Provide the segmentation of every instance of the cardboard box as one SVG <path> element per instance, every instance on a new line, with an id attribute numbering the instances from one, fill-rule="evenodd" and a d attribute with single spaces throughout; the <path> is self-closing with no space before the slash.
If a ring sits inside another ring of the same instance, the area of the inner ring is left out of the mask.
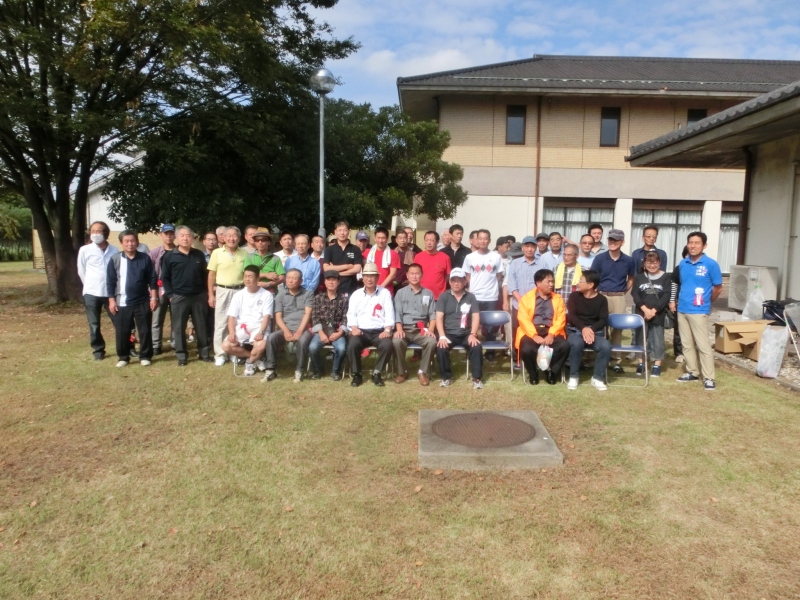
<path id="1" fill-rule="evenodd" d="M 742 352 L 741 341 L 750 344 L 760 340 L 761 332 L 773 321 L 765 320 L 753 320 L 751 321 L 733 321 L 719 322 L 715 324 L 715 349 L 720 352 L 725 354 Z"/>
<path id="2" fill-rule="evenodd" d="M 750 359 L 757 362 L 759 358 L 761 346 L 761 335 L 763 331 L 756 336 L 752 334 L 748 334 L 742 338 L 739 342 L 742 349 L 741 352 L 743 357 Z M 783 360 L 782 362 L 786 360 L 791 342 L 787 339 Z M 770 329 L 777 329 L 786 331 L 785 326 L 770 326 Z"/>

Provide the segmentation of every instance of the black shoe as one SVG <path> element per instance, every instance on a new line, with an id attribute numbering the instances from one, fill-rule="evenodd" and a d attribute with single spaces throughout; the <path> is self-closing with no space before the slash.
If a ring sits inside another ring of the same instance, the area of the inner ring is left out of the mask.
<path id="1" fill-rule="evenodd" d="M 342 373 L 332 372 L 330 378 L 335 381 L 340 381 L 342 378 Z"/>
<path id="2" fill-rule="evenodd" d="M 153 351 L 153 356 L 158 356 L 163 354 L 163 352 L 162 348 L 154 348 Z"/>
<path id="3" fill-rule="evenodd" d="M 321 373 L 313 372 L 310 378 L 313 380 L 318 380 L 322 378 L 322 374 Z"/>
<path id="4" fill-rule="evenodd" d="M 139 354 L 136 350 L 132 348 L 129 353 L 130 357 L 133 358 L 139 358 Z"/>
<path id="5" fill-rule="evenodd" d="M 215 359 L 209 356 L 205 356 L 199 358 L 200 361 L 206 363 L 211 363 L 215 362 Z"/>
<path id="6" fill-rule="evenodd" d="M 384 387 L 385 385 L 383 381 L 380 373 L 373 373 L 372 378 L 371 378 L 374 385 L 378 387 Z"/>
<path id="7" fill-rule="evenodd" d="M 187 360 L 178 360 L 178 363 L 177 363 L 179 367 L 187 366 L 188 362 Z"/>
<path id="8" fill-rule="evenodd" d="M 101 353 L 99 354 L 95 354 L 94 356 L 94 360 L 97 361 L 101 361 L 105 359 L 105 353 Z"/>
<path id="9" fill-rule="evenodd" d="M 549 369 L 546 373 L 546 380 L 549 385 L 555 385 L 557 382 L 556 377 L 556 373 Z"/>
<path id="10" fill-rule="evenodd" d="M 619 365 L 615 365 L 612 367 L 612 371 L 616 374 L 624 374 L 624 369 Z"/>
<path id="11" fill-rule="evenodd" d="M 534 374 L 530 374 L 529 377 L 529 384 L 532 385 L 537 385 L 539 384 L 539 380 L 538 373 Z"/>
<path id="12" fill-rule="evenodd" d="M 363 381 L 362 377 L 360 374 L 356 374 L 352 376 L 351 387 L 358 387 L 362 385 Z"/>

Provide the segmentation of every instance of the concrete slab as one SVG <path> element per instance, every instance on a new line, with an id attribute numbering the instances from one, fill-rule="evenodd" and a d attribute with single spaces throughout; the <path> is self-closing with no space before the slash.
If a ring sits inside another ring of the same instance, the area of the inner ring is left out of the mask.
<path id="1" fill-rule="evenodd" d="M 534 411 L 526 410 L 496 411 L 419 410 L 419 442 L 418 449 L 419 463 L 420 467 L 462 470 L 479 470 L 508 469 L 512 470 L 533 469 L 559 466 L 563 464 L 563 456 L 548 432 Z M 535 433 L 533 438 L 523 443 L 504 447 L 472 447 L 450 441 L 441 437 L 434 430 L 434 424 L 447 417 L 458 415 L 484 415 L 499 415 L 520 421 L 534 429 Z"/>

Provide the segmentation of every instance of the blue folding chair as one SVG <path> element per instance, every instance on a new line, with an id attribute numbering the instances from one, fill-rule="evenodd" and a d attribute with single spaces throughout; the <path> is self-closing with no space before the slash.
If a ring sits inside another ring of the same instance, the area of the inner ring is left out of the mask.
<path id="1" fill-rule="evenodd" d="M 480 311 L 480 323 L 482 327 L 490 328 L 491 327 L 502 327 L 511 322 L 511 316 L 508 312 L 502 311 Z M 514 373 L 513 366 L 514 362 L 513 349 L 513 341 L 483 341 L 482 346 L 484 351 L 501 351 L 509 354 L 510 377 L 512 382 L 514 378 Z"/>
<path id="2" fill-rule="evenodd" d="M 634 331 L 640 328 L 642 329 L 642 345 L 612 345 L 611 352 L 641 354 L 643 358 L 644 374 L 644 388 L 649 384 L 649 374 L 647 356 L 647 343 L 645 321 L 642 315 L 635 314 L 609 314 L 607 327 L 622 330 L 630 330 Z M 607 332 L 607 339 L 611 340 L 610 332 Z M 607 372 L 606 374 L 606 383 L 609 384 Z M 626 386 L 629 387 L 639 387 L 637 386 Z"/>

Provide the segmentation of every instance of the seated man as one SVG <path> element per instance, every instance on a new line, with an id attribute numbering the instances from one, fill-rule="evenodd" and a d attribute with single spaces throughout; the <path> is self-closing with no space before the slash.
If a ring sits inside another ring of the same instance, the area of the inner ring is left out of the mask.
<path id="1" fill-rule="evenodd" d="M 536 288 L 528 292 L 519 303 L 518 316 L 519 327 L 517 333 L 515 345 L 522 361 L 529 374 L 529 383 L 536 386 L 539 382 L 537 366 L 537 355 L 540 345 L 551 346 L 553 351 L 549 368 L 546 372 L 547 384 L 554 385 L 569 352 L 569 346 L 565 335 L 566 313 L 563 300 L 560 295 L 554 293 L 554 275 L 550 269 L 540 269 L 534 276 Z"/>
<path id="2" fill-rule="evenodd" d="M 313 370 L 312 379 L 321 379 L 323 368 L 320 353 L 324 345 L 329 344 L 334 347 L 334 354 L 331 378 L 339 381 L 342 377 L 341 367 L 346 351 L 347 340 L 346 336 L 348 297 L 338 291 L 340 279 L 339 271 L 329 270 L 324 272 L 324 281 L 325 291 L 316 295 L 313 301 L 311 321 L 313 336 L 311 340 L 309 349 Z"/>
<path id="3" fill-rule="evenodd" d="M 267 342 L 265 382 L 271 381 L 277 377 L 276 369 L 278 352 L 287 343 L 295 343 L 294 350 L 296 359 L 294 383 L 299 383 L 306 366 L 309 345 L 312 335 L 309 327 L 311 316 L 313 296 L 313 292 L 301 288 L 302 274 L 298 269 L 290 269 L 286 274 L 285 287 L 281 286 L 276 296 L 274 305 L 276 330 L 269 335 Z"/>
<path id="4" fill-rule="evenodd" d="M 452 346 L 462 346 L 467 349 L 469 363 L 472 371 L 473 389 L 483 389 L 482 376 L 482 346 L 477 336 L 480 326 L 480 312 L 477 300 L 473 294 L 465 291 L 466 283 L 466 275 L 463 269 L 455 268 L 450 273 L 450 289 L 441 294 L 436 305 L 436 327 L 439 337 L 437 345 L 437 357 L 440 369 L 441 380 L 440 387 L 449 387 L 452 382 L 452 373 L 449 354 Z"/>
<path id="5" fill-rule="evenodd" d="M 244 268 L 243 279 L 245 288 L 237 291 L 231 299 L 227 313 L 227 327 L 228 335 L 223 339 L 222 348 L 227 355 L 246 359 L 244 376 L 249 377 L 254 376 L 256 365 L 263 371 L 266 367 L 265 361 L 258 359 L 266 352 L 266 337 L 273 310 L 273 294 L 259 286 L 259 268 L 254 265 L 249 265 Z"/>
<path id="6" fill-rule="evenodd" d="M 578 282 L 577 292 L 570 295 L 567 302 L 567 310 L 570 374 L 568 389 L 573 390 L 577 389 L 579 381 L 579 372 L 583 350 L 587 347 L 594 349 L 597 354 L 591 385 L 600 391 L 606 391 L 605 375 L 611 354 L 611 343 L 604 337 L 608 318 L 608 300 L 596 290 L 600 281 L 600 275 L 594 270 L 584 270 Z"/>
<path id="7" fill-rule="evenodd" d="M 435 327 L 435 303 L 432 292 L 421 286 L 422 268 L 419 264 L 413 263 L 407 267 L 406 273 L 409 285 L 402 288 L 396 293 L 394 302 L 396 327 L 393 343 L 398 362 L 399 371 L 394 383 L 403 383 L 408 377 L 405 354 L 409 343 L 414 343 L 423 347 L 417 376 L 422 386 L 429 386 L 428 370 L 436 342 L 434 331 Z"/>
<path id="8" fill-rule="evenodd" d="M 392 352 L 392 333 L 395 323 L 395 318 L 392 297 L 388 290 L 377 285 L 379 271 L 375 263 L 367 263 L 361 272 L 363 279 L 364 287 L 356 290 L 350 295 L 347 319 L 350 335 L 347 346 L 347 353 L 353 373 L 351 387 L 359 387 L 363 382 L 361 371 L 361 351 L 373 345 L 378 349 L 378 358 L 372 376 L 373 384 L 381 388 L 385 385 L 382 380 L 381 372 Z"/>

